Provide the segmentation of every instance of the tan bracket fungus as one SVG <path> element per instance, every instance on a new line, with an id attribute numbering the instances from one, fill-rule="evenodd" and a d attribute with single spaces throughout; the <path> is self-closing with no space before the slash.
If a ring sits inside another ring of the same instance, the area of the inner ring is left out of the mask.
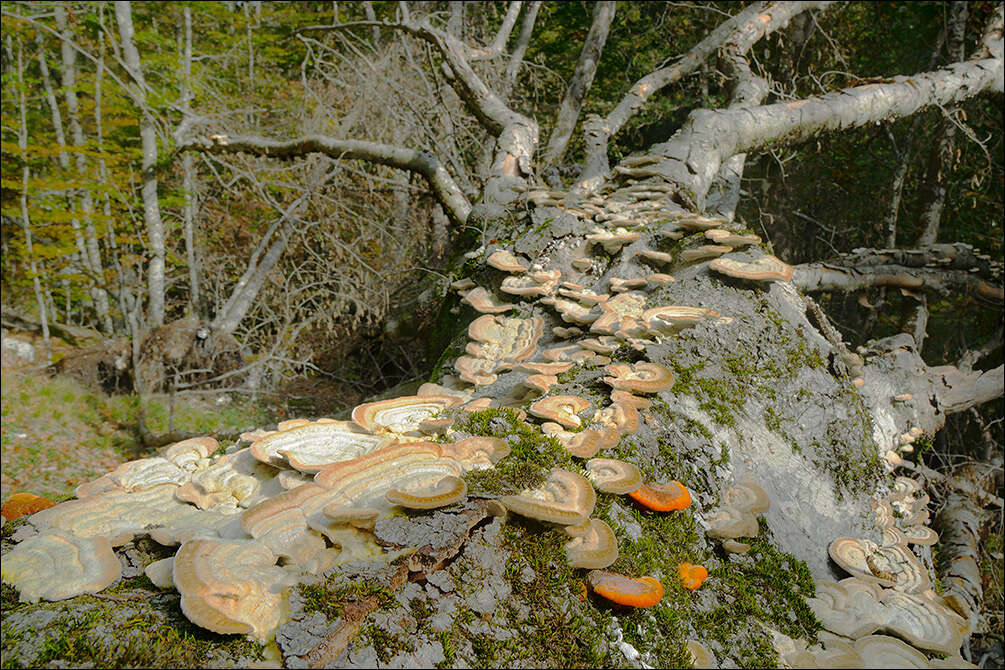
<path id="1" fill-rule="evenodd" d="M 577 414 L 587 409 L 590 405 L 589 401 L 581 397 L 564 395 L 556 395 L 543 398 L 533 403 L 529 409 L 529 413 L 538 418 L 556 422 L 567 428 L 575 428 L 582 425 L 582 420 Z"/>
<path id="2" fill-rule="evenodd" d="M 750 234 L 746 235 L 732 232 L 727 230 L 715 228 L 705 231 L 705 237 L 716 245 L 724 245 L 733 248 L 737 248 L 757 244 L 761 241 L 760 237 L 754 234 Z"/>
<path id="3" fill-rule="evenodd" d="M 461 302 L 467 304 L 480 313 L 485 314 L 498 314 L 506 312 L 514 308 L 513 304 L 502 302 L 494 296 L 486 289 L 482 287 L 476 287 L 463 293 Z"/>
<path id="4" fill-rule="evenodd" d="M 599 490 L 609 493 L 620 495 L 627 494 L 640 488 L 643 484 L 642 475 L 637 467 L 629 463 L 615 459 L 601 458 L 593 458 L 587 462 L 585 466 L 588 472 L 587 476 Z"/>
<path id="5" fill-rule="evenodd" d="M 522 516 L 563 525 L 576 525 L 585 523 L 593 511 L 596 501 L 596 494 L 588 480 L 578 474 L 555 468 L 548 479 L 542 486 L 535 489 L 526 490 L 517 495 L 503 496 L 500 500 L 508 510 Z"/>
<path id="6" fill-rule="evenodd" d="M 745 263 L 731 259 L 725 258 L 716 259 L 708 265 L 711 270 L 730 277 L 752 281 L 788 281 L 792 279 L 793 268 L 773 255 L 765 255 L 750 263 Z"/>
<path id="7" fill-rule="evenodd" d="M 460 399 L 450 395 L 436 396 L 403 396 L 359 405 L 352 411 L 352 419 L 365 430 L 377 434 L 391 434 L 399 437 L 404 436 L 421 437 L 420 425 L 423 421 L 433 418 L 442 411 L 460 404 Z"/>
<path id="8" fill-rule="evenodd" d="M 102 536 L 79 537 L 70 532 L 58 530 L 52 530 L 22 541 L 3 557 L 1 571 L 3 581 L 18 589 L 22 601 L 34 603 L 42 599 L 53 601 L 68 599 L 88 592 L 98 592 L 114 583 L 121 576 L 121 565 L 108 540 Z"/>
<path id="9" fill-rule="evenodd" d="M 670 370 L 658 364 L 645 361 L 640 361 L 633 366 L 626 364 L 611 364 L 604 369 L 610 376 L 604 377 L 603 381 L 615 389 L 631 393 L 655 393 L 673 387 L 674 377 Z"/>
<path id="10" fill-rule="evenodd" d="M 494 268 L 504 272 L 517 273 L 522 273 L 527 270 L 527 266 L 517 257 L 508 251 L 504 250 L 498 250 L 489 256 L 487 260 L 487 264 Z"/>
<path id="11" fill-rule="evenodd" d="M 467 489 L 465 481 L 459 477 L 447 475 L 431 486 L 425 486 L 409 490 L 391 489 L 385 494 L 388 501 L 394 504 L 411 509 L 432 509 L 449 505 L 465 500 Z"/>
<path id="12" fill-rule="evenodd" d="M 283 614 L 284 588 L 291 581 L 286 572 L 275 565 L 277 557 L 265 546 L 253 541 L 194 539 L 182 544 L 174 559 L 172 575 L 174 583 L 181 595 L 181 608 L 188 619 L 202 627 L 218 633 L 252 634 L 261 642 L 267 641 L 282 622 Z"/>
<path id="13" fill-rule="evenodd" d="M 372 435 L 367 431 L 350 422 L 329 422 L 325 423 L 313 423 L 274 433 L 257 441 L 249 447 L 250 452 L 257 460 L 278 468 L 293 467 L 303 472 L 312 473 L 329 463 L 354 458 L 387 445 L 393 441 L 393 437 Z"/>
<path id="14" fill-rule="evenodd" d="M 618 559 L 618 544 L 614 533 L 607 523 L 599 519 L 588 519 L 584 524 L 565 526 L 565 532 L 574 538 L 565 545 L 565 551 L 569 565 L 574 568 L 599 569 L 608 567 Z"/>

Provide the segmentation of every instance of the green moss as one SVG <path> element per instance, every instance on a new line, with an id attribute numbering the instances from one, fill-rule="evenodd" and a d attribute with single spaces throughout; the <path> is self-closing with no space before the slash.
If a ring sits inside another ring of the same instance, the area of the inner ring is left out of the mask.
<path id="1" fill-rule="evenodd" d="M 492 436 L 505 439 L 510 446 L 512 452 L 490 469 L 468 473 L 465 477 L 470 493 L 496 495 L 514 493 L 526 488 L 532 488 L 544 482 L 552 469 L 556 467 L 569 469 L 577 467 L 568 453 L 556 439 L 545 435 L 537 428 L 522 421 L 513 409 L 489 409 L 468 414 L 455 422 L 453 429 L 477 436 Z"/>
<path id="2" fill-rule="evenodd" d="M 385 663 L 399 652 L 415 652 L 415 647 L 409 641 L 407 636 L 401 635 L 395 635 L 374 624 L 367 624 L 360 633 L 361 640 L 373 646 L 379 660 Z"/>
<path id="3" fill-rule="evenodd" d="M 331 576 L 321 582 L 312 584 L 300 583 L 296 587 L 303 602 L 303 609 L 306 614 L 320 612 L 332 622 L 340 616 L 346 604 L 363 600 L 371 596 L 378 597 L 379 608 L 386 608 L 396 603 L 393 593 L 385 587 L 360 580 L 345 584 L 334 585 L 341 578 L 337 576 Z"/>
<path id="4" fill-rule="evenodd" d="M 216 634 L 194 625 L 181 613 L 178 594 L 146 591 L 150 583 L 143 579 L 124 580 L 118 592 L 129 592 L 135 598 L 127 601 L 114 601 L 87 595 L 52 603 L 45 602 L 32 606 L 50 614 L 42 625 L 21 629 L 22 623 L 13 624 L 7 617 L 27 606 L 7 606 L 17 591 L 4 584 L 2 655 L 4 667 L 42 667 L 58 659 L 73 666 L 118 667 L 204 667 L 213 659 L 224 657 L 235 661 L 264 658 L 262 646 L 245 636 Z M 13 653 L 25 643 L 29 643 L 34 657 L 14 657 Z M 155 605 L 151 601 L 154 597 L 160 601 Z"/>

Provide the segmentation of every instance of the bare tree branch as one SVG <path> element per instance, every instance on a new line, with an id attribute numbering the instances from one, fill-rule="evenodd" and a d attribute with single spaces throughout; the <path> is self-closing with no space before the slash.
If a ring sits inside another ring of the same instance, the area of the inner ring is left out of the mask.
<path id="1" fill-rule="evenodd" d="M 714 29 L 708 36 L 673 64 L 646 75 L 634 84 L 626 95 L 605 118 L 592 117 L 587 120 L 585 130 L 586 156 L 583 174 L 576 188 L 582 192 L 593 192 L 608 174 L 607 143 L 644 105 L 651 96 L 665 87 L 696 71 L 709 56 L 729 41 L 735 42 L 744 54 L 753 43 L 774 31 L 785 26 L 792 17 L 809 9 L 826 7 L 829 2 L 759 2 L 752 4 Z"/>
<path id="2" fill-rule="evenodd" d="M 888 82 L 847 88 L 837 92 L 796 101 L 727 110 L 697 110 L 670 140 L 652 147 L 650 153 L 659 160 L 649 171 L 677 187 L 677 199 L 698 210 L 703 210 L 706 195 L 724 160 L 736 154 L 759 149 L 778 142 L 792 143 L 804 140 L 822 132 L 841 130 L 910 115 L 928 106 L 955 104 L 985 91 L 1003 91 L 1003 62 L 1000 57 L 953 64 L 940 70 L 909 76 L 897 76 Z"/>
<path id="3" fill-rule="evenodd" d="M 989 262 L 986 256 L 976 254 L 970 246 L 962 244 L 941 244 L 918 249 L 886 249 L 882 250 L 860 249 L 839 258 L 824 262 L 806 263 L 795 267 L 792 282 L 801 289 L 808 292 L 833 290 L 852 291 L 877 286 L 888 286 L 914 290 L 932 291 L 945 295 L 964 289 L 971 291 L 983 298 L 999 304 L 1005 301 L 1002 286 L 991 282 L 1001 281 L 1001 267 Z"/>
<path id="4" fill-rule="evenodd" d="M 508 99 L 515 83 L 521 65 L 532 35 L 538 12 L 542 3 L 541 0 L 534 0 L 528 5 L 521 23 L 521 30 L 507 66 L 501 96 L 504 100 Z"/>
<path id="5" fill-rule="evenodd" d="M 336 159 L 360 159 L 415 172 L 426 178 L 437 198 L 445 208 L 455 223 L 464 224 L 472 207 L 452 177 L 438 160 L 427 152 L 372 142 L 353 140 L 336 140 L 329 137 L 316 135 L 285 141 L 249 136 L 232 137 L 217 135 L 210 138 L 199 139 L 179 147 L 178 151 L 196 150 L 214 154 L 220 154 L 244 152 L 254 155 L 281 158 L 290 158 L 315 153 L 321 153 Z"/>
<path id="6" fill-rule="evenodd" d="M 554 129 L 541 158 L 542 165 L 551 166 L 558 164 L 563 158 L 587 93 L 592 83 L 616 9 L 616 4 L 613 0 L 595 3 L 592 23 L 559 109 Z"/>
<path id="7" fill-rule="evenodd" d="M 490 60 L 501 55 L 504 51 L 523 4 L 522 0 L 515 0 L 510 2 L 504 20 L 491 44 L 485 48 L 476 48 L 468 47 L 467 56 L 470 61 Z M 460 34 L 452 31 L 454 35 L 460 38 Z M 456 4 L 463 6 L 463 3 L 452 3 L 452 7 Z"/>

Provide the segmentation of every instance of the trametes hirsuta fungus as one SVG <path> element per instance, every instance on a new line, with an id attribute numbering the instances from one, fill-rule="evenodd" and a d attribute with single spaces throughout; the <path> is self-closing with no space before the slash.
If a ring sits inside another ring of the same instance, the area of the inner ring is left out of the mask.
<path id="1" fill-rule="evenodd" d="M 683 329 L 692 327 L 703 321 L 719 319 L 721 315 L 716 311 L 711 309 L 680 305 L 665 305 L 645 310 L 641 315 L 640 319 L 648 331 L 655 334 L 671 335 Z"/>
<path id="2" fill-rule="evenodd" d="M 727 258 L 720 258 L 713 261 L 708 265 L 710 269 L 720 274 L 739 279 L 758 282 L 767 281 L 788 281 L 792 278 L 793 268 L 773 255 L 765 255 L 752 262 L 746 263 Z"/>
<path id="3" fill-rule="evenodd" d="M 591 234 L 587 235 L 586 238 L 590 243 L 602 246 L 607 253 L 612 255 L 617 253 L 624 246 L 642 237 L 642 233 L 638 232 L 632 232 L 622 227 L 618 227 L 613 230 L 609 230 L 598 227 L 593 229 Z"/>
<path id="4" fill-rule="evenodd" d="M 609 281 L 610 289 L 611 293 L 621 293 L 641 289 L 648 287 L 648 280 L 644 278 L 635 278 L 631 279 L 611 277 Z"/>
<path id="5" fill-rule="evenodd" d="M 653 577 L 647 576 L 634 579 L 620 574 L 597 570 L 593 570 L 588 575 L 588 582 L 595 593 L 617 604 L 637 608 L 646 608 L 654 606 L 660 602 L 664 594 L 664 589 L 661 583 Z"/>
<path id="6" fill-rule="evenodd" d="M 679 255 L 680 260 L 684 262 L 693 262 L 716 258 L 728 252 L 732 251 L 732 247 L 721 245 L 700 245 L 700 246 L 684 250 Z"/>
<path id="7" fill-rule="evenodd" d="M 582 304 L 591 307 L 610 298 L 610 294 L 598 294 L 580 285 L 574 285 L 566 282 L 566 285 L 558 290 L 558 295 L 569 298 Z"/>
<path id="8" fill-rule="evenodd" d="M 703 231 L 718 227 L 727 223 L 727 220 L 719 217 L 708 217 L 696 214 L 677 217 L 673 222 L 678 227 L 690 231 Z"/>
<path id="9" fill-rule="evenodd" d="M 716 228 L 705 231 L 705 237 L 716 245 L 723 245 L 733 248 L 737 248 L 757 244 L 761 241 L 760 237 L 754 234 L 742 234 Z"/>
<path id="10" fill-rule="evenodd" d="M 392 435 L 375 435 L 351 422 L 326 422 L 309 424 L 274 433 L 255 442 L 248 448 L 252 456 L 263 463 L 282 468 L 289 465 L 301 471 L 313 473 L 326 464 L 356 457 L 390 444 L 396 437 Z"/>
<path id="11" fill-rule="evenodd" d="M 121 565 L 108 540 L 102 536 L 80 537 L 70 532 L 58 530 L 51 531 L 26 539 L 5 555 L 0 566 L 3 581 L 17 588 L 23 601 L 33 603 L 43 599 L 54 601 L 70 598 L 84 593 L 100 591 L 114 583 L 121 576 Z"/>
<path id="12" fill-rule="evenodd" d="M 447 475 L 431 486 L 427 486 L 409 490 L 391 489 L 386 493 L 386 497 L 389 502 L 411 509 L 432 509 L 445 506 L 459 502 L 465 498 L 467 491 L 466 483 L 459 477 Z"/>
<path id="13" fill-rule="evenodd" d="M 627 494 L 640 488 L 643 484 L 641 473 L 637 467 L 629 463 L 615 459 L 601 458 L 591 458 L 585 465 L 588 477 L 599 490 L 609 493 L 620 495 Z"/>
<path id="14" fill-rule="evenodd" d="M 564 546 L 568 564 L 574 568 L 598 569 L 608 567 L 618 559 L 618 544 L 614 533 L 606 522 L 596 518 L 588 520 L 582 524 L 565 526 L 565 532 L 574 538 Z"/>
<path id="15" fill-rule="evenodd" d="M 633 292 L 627 292 L 619 294 L 613 298 L 598 305 L 603 313 L 591 326 L 591 332 L 612 335 L 621 330 L 630 330 L 636 327 L 643 313 L 646 301 L 645 294 Z"/>
<path id="16" fill-rule="evenodd" d="M 636 256 L 655 265 L 668 265 L 673 263 L 673 257 L 670 253 L 661 252 L 650 249 L 644 249 L 637 252 Z"/>
<path id="17" fill-rule="evenodd" d="M 906 546 L 899 544 L 880 546 L 868 540 L 859 540 L 852 538 L 839 538 L 830 543 L 827 551 L 834 561 L 849 573 L 866 581 L 872 581 L 880 585 L 911 593 L 920 593 L 930 588 L 931 583 L 926 570 L 914 554 Z"/>
<path id="18" fill-rule="evenodd" d="M 476 287 L 463 293 L 461 302 L 469 305 L 481 314 L 498 314 L 506 312 L 514 308 L 513 304 L 507 303 L 501 301 L 490 293 L 483 287 Z"/>
<path id="19" fill-rule="evenodd" d="M 639 394 L 659 392 L 673 386 L 674 378 L 671 372 L 663 366 L 646 361 L 641 361 L 633 365 L 623 364 L 613 364 L 604 368 L 610 376 L 604 377 L 604 381 L 614 389 Z"/>
<path id="20" fill-rule="evenodd" d="M 192 475 L 189 481 L 179 486 L 175 493 L 176 499 L 194 504 L 200 509 L 211 509 L 223 506 L 235 512 L 238 507 L 246 508 L 269 496 L 279 492 L 278 482 L 274 481 L 278 468 L 283 467 L 285 463 L 273 465 L 262 460 L 264 453 L 256 454 L 255 449 L 265 441 L 284 435 L 286 431 L 268 437 L 243 450 L 221 456 L 209 467 Z M 319 426 L 305 426 L 292 429 L 290 433 L 313 429 Z"/>
<path id="21" fill-rule="evenodd" d="M 557 287 L 561 277 L 560 270 L 547 271 L 543 270 L 533 270 L 521 275 L 510 276 L 502 281 L 500 288 L 503 292 L 522 297 L 535 297 L 548 295 L 554 292 Z"/>
<path id="22" fill-rule="evenodd" d="M 527 269 L 527 265 L 517 257 L 508 251 L 504 250 L 498 250 L 491 254 L 486 261 L 488 265 L 501 271 L 511 273 L 524 273 Z"/>
<path id="23" fill-rule="evenodd" d="M 93 481 L 79 485 L 75 490 L 75 494 L 79 499 L 110 491 L 131 491 L 135 489 L 144 489 L 161 484 L 180 484 L 189 480 L 191 474 L 163 457 L 151 457 L 127 462 L 120 465 L 114 470 Z"/>
<path id="24" fill-rule="evenodd" d="M 593 511 L 596 501 L 596 495 L 591 483 L 579 474 L 556 468 L 551 473 L 547 481 L 539 487 L 522 491 L 520 494 L 503 496 L 500 500 L 509 511 L 533 519 L 564 525 L 576 525 L 585 523 Z"/>
<path id="25" fill-rule="evenodd" d="M 543 398 L 533 403 L 529 409 L 530 414 L 538 418 L 556 422 L 567 428 L 576 428 L 582 425 L 582 420 L 577 414 L 586 410 L 590 405 L 589 401 L 577 396 L 557 395 Z"/>
<path id="26" fill-rule="evenodd" d="M 759 531 L 759 525 L 755 515 L 767 512 L 770 507 L 770 501 L 766 493 L 748 475 L 742 480 L 734 484 L 723 493 L 721 504 L 706 519 L 709 535 L 723 540 L 722 546 L 728 553 L 746 553 L 752 547 L 748 544 L 736 540 L 740 537 L 756 537 Z"/>
<path id="27" fill-rule="evenodd" d="M 430 396 L 403 396 L 359 405 L 352 412 L 352 420 L 365 430 L 375 434 L 395 435 L 399 438 L 406 436 L 420 437 L 419 425 L 423 421 L 434 417 L 442 411 L 453 407 L 460 403 L 458 398 L 451 396 Z"/>
<path id="28" fill-rule="evenodd" d="M 286 571 L 276 566 L 276 557 L 267 547 L 251 541 L 208 539 L 194 539 L 182 544 L 174 559 L 172 574 L 173 582 L 181 595 L 180 605 L 187 618 L 201 627 L 220 633 L 250 633 L 264 643 L 282 622 L 284 594 L 282 587 L 291 581 Z"/>

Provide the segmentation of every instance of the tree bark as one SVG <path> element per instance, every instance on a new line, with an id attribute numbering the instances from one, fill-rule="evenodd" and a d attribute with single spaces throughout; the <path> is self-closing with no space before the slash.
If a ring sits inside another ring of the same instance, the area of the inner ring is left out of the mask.
<path id="1" fill-rule="evenodd" d="M 82 151 L 85 141 L 81 124 L 79 106 L 76 90 L 76 52 L 71 47 L 71 38 L 63 6 L 57 3 L 54 8 L 57 26 L 62 36 L 61 46 L 62 64 L 62 84 L 66 100 L 69 124 L 73 142 L 76 147 L 76 159 L 75 163 L 78 177 L 83 181 L 88 181 L 88 172 L 85 155 Z M 98 238 L 93 219 L 93 198 L 90 188 L 83 187 L 79 193 L 84 222 L 85 251 L 87 261 L 86 265 L 92 274 L 92 284 L 91 293 L 93 297 L 99 322 L 104 332 L 109 335 L 115 332 L 109 309 L 108 295 L 104 287 L 105 279 Z"/>
<path id="2" fill-rule="evenodd" d="M 443 205 L 453 221 L 458 224 L 465 223 L 472 208 L 453 178 L 436 158 L 426 152 L 372 142 L 353 140 L 337 140 L 324 136 L 309 136 L 287 141 L 281 141 L 258 137 L 230 137 L 218 135 L 205 139 L 195 140 L 179 147 L 179 151 L 197 150 L 217 154 L 245 152 L 253 155 L 286 158 L 301 156 L 313 153 L 321 153 L 336 159 L 360 159 L 419 173 L 428 181 L 436 197 Z"/>
<path id="3" fill-rule="evenodd" d="M 198 258 L 196 247 L 195 218 L 197 210 L 197 195 L 195 185 L 194 155 L 186 151 L 182 157 L 183 179 L 183 217 L 184 233 L 189 279 L 189 308 L 192 314 L 200 315 L 199 275 Z M 182 101 L 183 113 L 187 120 L 191 116 L 192 83 L 191 78 L 192 54 L 192 27 L 190 7 L 185 6 L 183 10 L 184 14 L 184 41 L 182 71 Z"/>
<path id="4" fill-rule="evenodd" d="M 133 98 L 140 110 L 140 132 L 142 148 L 142 195 L 146 228 L 150 257 L 148 269 L 148 317 L 151 327 L 164 325 L 165 307 L 165 248 L 164 231 L 159 208 L 157 178 L 154 169 L 157 158 L 156 130 L 150 110 L 146 103 L 146 84 L 139 55 L 134 42 L 130 0 L 115 0 L 115 12 L 119 30 L 122 50 L 129 73 L 136 85 Z"/>
<path id="5" fill-rule="evenodd" d="M 829 2 L 758 2 L 750 5 L 718 27 L 674 64 L 651 73 L 640 79 L 605 118 L 593 117 L 585 123 L 584 134 L 586 153 L 584 171 L 575 189 L 579 193 L 592 193 L 607 177 L 609 170 L 607 151 L 608 142 L 644 105 L 653 94 L 697 70 L 708 57 L 729 40 L 752 44 L 762 37 L 786 25 L 791 17 L 809 9 L 826 7 Z"/>
<path id="6" fill-rule="evenodd" d="M 888 83 L 870 84 L 797 101 L 731 110 L 698 110 L 692 113 L 685 125 L 667 142 L 653 146 L 649 153 L 660 160 L 650 170 L 677 187 L 676 200 L 700 211 L 704 209 L 706 195 L 723 162 L 734 154 L 753 151 L 781 141 L 789 144 L 805 140 L 821 132 L 842 130 L 912 114 L 926 107 L 952 105 L 984 91 L 1001 91 L 1003 76 L 1002 58 L 998 57 L 954 64 L 946 68 L 909 77 L 896 76 Z"/>
<path id="7" fill-rule="evenodd" d="M 559 109 L 554 128 L 541 158 L 542 166 L 554 166 L 562 161 L 585 99 L 593 80 L 600 60 L 610 27 L 615 15 L 617 2 L 605 1 L 594 4 L 594 11 L 592 23 Z"/>
<path id="8" fill-rule="evenodd" d="M 19 37 L 17 44 L 17 73 L 18 81 L 20 126 L 18 130 L 18 146 L 23 159 L 21 190 L 19 200 L 22 227 L 25 237 L 25 243 L 36 301 L 39 309 L 39 316 L 47 364 L 52 365 L 52 356 L 47 308 L 39 277 L 39 269 L 35 259 L 27 200 L 30 177 L 30 170 L 28 158 L 28 140 L 27 107 L 24 79 L 23 46 Z"/>

